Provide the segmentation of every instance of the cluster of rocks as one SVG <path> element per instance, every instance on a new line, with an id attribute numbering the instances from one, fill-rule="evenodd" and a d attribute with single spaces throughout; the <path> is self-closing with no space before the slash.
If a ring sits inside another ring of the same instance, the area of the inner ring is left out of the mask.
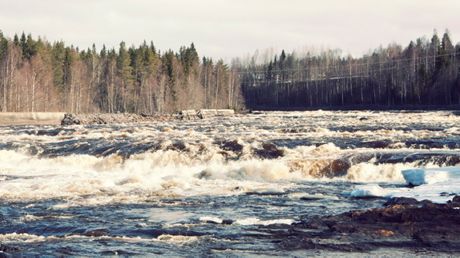
<path id="1" fill-rule="evenodd" d="M 154 121 L 165 121 L 173 119 L 173 115 L 148 115 L 142 114 L 120 113 L 112 114 L 108 113 L 104 114 L 77 114 L 67 113 L 61 121 L 61 125 L 77 125 L 100 124 L 106 124 L 129 123 L 134 123 Z"/>
<path id="2" fill-rule="evenodd" d="M 199 110 L 184 110 L 174 114 L 157 114 L 153 115 L 125 113 L 108 113 L 100 114 L 96 113 L 92 114 L 80 114 L 66 113 L 61 121 L 61 125 L 76 125 L 99 124 L 133 123 L 146 122 L 176 120 L 187 120 L 202 119 L 214 117 L 228 117 L 236 115 L 233 109 L 201 109 Z"/>
<path id="3" fill-rule="evenodd" d="M 234 116 L 236 112 L 232 109 L 200 109 L 198 110 L 183 110 L 177 113 L 177 118 L 183 120 L 187 120 L 202 119 L 214 117 L 227 117 Z"/>
<path id="4" fill-rule="evenodd" d="M 425 250 L 447 252 L 460 252 L 460 196 L 456 196 L 446 204 L 436 204 L 429 201 L 420 201 L 410 198 L 392 198 L 381 208 L 352 211 L 337 215 L 321 217 L 315 217 L 292 226 L 291 233 L 280 244 L 283 248 L 296 249 L 317 249 L 337 251 L 368 251 L 380 248 L 401 248 L 408 250 L 421 251 Z"/>

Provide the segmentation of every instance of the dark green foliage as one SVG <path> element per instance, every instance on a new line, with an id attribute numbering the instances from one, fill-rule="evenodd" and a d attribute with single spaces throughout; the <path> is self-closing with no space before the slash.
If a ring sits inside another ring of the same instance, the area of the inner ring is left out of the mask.
<path id="1" fill-rule="evenodd" d="M 62 41 L 60 42 L 56 42 L 53 44 L 52 51 L 52 58 L 53 76 L 53 80 L 54 84 L 58 89 L 63 90 L 65 86 L 66 77 L 65 72 L 65 64 L 66 52 L 65 47 L 63 42 Z"/>
<path id="2" fill-rule="evenodd" d="M 8 41 L 4 36 L 1 30 L 0 31 L 0 61 L 6 56 L 8 48 Z"/>
<path id="3" fill-rule="evenodd" d="M 429 105 L 444 106 L 460 105 L 460 46 L 454 47 L 447 30 L 440 39 L 435 31 L 430 40 L 422 38 L 410 42 L 408 46 L 404 48 L 393 43 L 386 48 L 379 48 L 372 53 L 359 58 L 343 57 L 339 51 L 329 50 L 312 55 L 308 54 L 299 58 L 283 50 L 280 54 L 266 63 L 256 65 L 252 61 L 239 69 L 245 72 L 241 73 L 242 90 L 248 107 L 253 108 L 281 109 L 332 108 L 366 108 L 421 107 Z"/>
<path id="4" fill-rule="evenodd" d="M 13 41 L 14 45 L 19 46 L 19 39 L 17 34 L 15 34 L 14 37 Z"/>

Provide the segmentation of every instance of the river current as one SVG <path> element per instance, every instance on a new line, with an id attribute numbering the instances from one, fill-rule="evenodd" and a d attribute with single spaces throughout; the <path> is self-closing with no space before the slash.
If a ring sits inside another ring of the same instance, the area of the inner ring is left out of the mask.
<path id="1" fill-rule="evenodd" d="M 303 250 L 287 249 L 279 244 L 289 234 L 290 226 L 305 221 L 314 216 L 325 216 L 357 209 L 381 207 L 388 195 L 368 191 L 363 194 L 353 194 L 353 190 L 366 189 L 403 193 L 418 199 L 431 198 L 441 202 L 460 192 L 460 184 L 424 196 L 424 192 L 408 188 L 401 172 L 406 169 L 452 167 L 460 163 L 460 117 L 456 112 L 446 111 L 421 112 L 405 111 L 310 111 L 306 112 L 254 112 L 250 114 L 185 121 L 164 121 L 136 124 L 56 126 L 0 126 L 0 251 L 27 256 L 34 255 L 79 255 L 83 256 L 106 255 L 224 256 L 266 256 L 341 255 L 321 250 Z"/>

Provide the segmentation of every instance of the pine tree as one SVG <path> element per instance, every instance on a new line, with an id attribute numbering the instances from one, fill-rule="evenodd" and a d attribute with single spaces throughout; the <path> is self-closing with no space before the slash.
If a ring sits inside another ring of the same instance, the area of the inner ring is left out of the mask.
<path id="1" fill-rule="evenodd" d="M 120 78 L 120 82 L 119 89 L 121 93 L 119 97 L 119 104 L 123 112 L 127 112 L 133 109 L 133 108 L 130 104 L 131 101 L 128 99 L 130 95 L 132 80 L 132 67 L 130 66 L 131 62 L 130 55 L 127 50 L 125 42 L 121 42 L 119 48 L 117 60 L 117 73 Z"/>
<path id="2" fill-rule="evenodd" d="M 14 37 L 13 41 L 14 45 L 19 46 L 19 39 L 17 34 L 15 34 Z"/>

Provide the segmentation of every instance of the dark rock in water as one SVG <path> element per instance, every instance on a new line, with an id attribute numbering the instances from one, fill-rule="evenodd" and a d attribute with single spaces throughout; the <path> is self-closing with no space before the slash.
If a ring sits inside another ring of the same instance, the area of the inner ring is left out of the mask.
<path id="1" fill-rule="evenodd" d="M 61 125 L 65 126 L 68 125 L 77 125 L 81 124 L 81 122 L 75 115 L 70 113 L 66 113 L 64 116 L 63 120 L 61 121 Z"/>
<path id="2" fill-rule="evenodd" d="M 370 120 L 366 117 L 361 117 L 360 116 L 359 121 L 363 121 Z"/>
<path id="3" fill-rule="evenodd" d="M 395 197 L 393 198 L 392 198 L 385 203 L 384 206 L 399 205 L 416 205 L 421 203 L 414 198 L 399 197 Z"/>
<path id="4" fill-rule="evenodd" d="M 447 203 L 453 207 L 458 208 L 460 207 L 460 196 L 454 196 L 454 198 L 450 201 Z"/>
<path id="5" fill-rule="evenodd" d="M 207 170 L 204 170 L 194 176 L 197 178 L 200 179 L 210 179 L 212 177 L 212 173 Z"/>
<path id="6" fill-rule="evenodd" d="M 230 219 L 224 219 L 223 221 L 222 219 L 222 224 L 226 225 L 230 225 L 234 223 L 234 221 Z"/>
<path id="7" fill-rule="evenodd" d="M 36 133 L 37 136 L 55 136 L 59 135 L 59 134 L 61 131 L 61 129 L 57 128 L 58 129 L 48 130 L 38 130 Z"/>
<path id="8" fill-rule="evenodd" d="M 338 176 L 345 175 L 347 171 L 351 166 L 350 163 L 344 160 L 340 159 L 335 159 L 337 160 L 333 160 L 328 167 L 326 167 L 324 171 L 323 171 L 326 176 L 330 177 L 334 177 Z"/>
<path id="9" fill-rule="evenodd" d="M 351 166 L 350 160 L 344 159 L 328 159 L 308 160 L 304 160 L 298 159 L 300 160 L 289 160 L 289 166 L 292 171 L 299 171 L 315 178 L 325 178 L 323 177 L 332 178 L 346 175 L 347 171 Z"/>
<path id="10" fill-rule="evenodd" d="M 387 148 L 391 143 L 391 141 L 387 140 L 379 140 L 375 141 L 363 142 L 362 145 L 364 147 L 370 148 L 377 149 Z"/>
<path id="11" fill-rule="evenodd" d="M 460 212 L 456 206 L 460 201 L 460 196 L 456 196 L 452 201 L 446 204 L 436 204 L 429 201 L 419 202 L 411 198 L 394 198 L 386 203 L 386 207 L 367 210 L 360 210 L 347 212 L 337 215 L 321 217 L 314 217 L 304 222 L 292 225 L 291 232 L 286 238 L 280 241 L 280 247 L 294 249 L 317 249 L 359 251 L 366 250 L 372 250 L 380 248 L 403 248 L 407 250 L 428 250 L 444 252 L 460 252 Z"/>
<path id="12" fill-rule="evenodd" d="M 14 257 L 12 256 L 8 256 L 12 253 L 19 252 L 20 250 L 19 248 L 11 246 L 8 246 L 0 243 L 0 257 L 4 257 L 1 255 L 5 254 L 4 258 L 5 257 Z"/>
<path id="13" fill-rule="evenodd" d="M 93 237 L 99 237 L 108 235 L 108 233 L 109 233 L 107 229 L 94 229 L 92 230 L 87 231 L 82 235 Z"/>
<path id="14" fill-rule="evenodd" d="M 456 195 L 456 197 L 455 195 L 451 202 L 452 203 L 456 204 L 460 204 L 460 196 Z"/>
<path id="15" fill-rule="evenodd" d="M 182 151 L 187 151 L 187 148 L 184 142 L 180 141 L 177 141 L 175 142 L 171 145 L 166 148 L 167 150 Z"/>
<path id="16" fill-rule="evenodd" d="M 441 191 L 440 196 L 447 197 L 452 196 L 456 196 L 456 193 L 448 192 L 442 192 Z"/>
<path id="17" fill-rule="evenodd" d="M 259 157 L 265 159 L 275 159 L 284 156 L 284 150 L 278 149 L 279 148 L 275 145 L 271 143 L 263 143 L 262 145 L 262 149 L 255 150 L 255 154 Z"/>
<path id="18" fill-rule="evenodd" d="M 220 144 L 221 148 L 227 151 L 231 151 L 239 153 L 241 153 L 242 149 L 243 149 L 243 145 L 239 144 L 236 139 L 232 141 L 224 141 L 220 142 Z"/>

